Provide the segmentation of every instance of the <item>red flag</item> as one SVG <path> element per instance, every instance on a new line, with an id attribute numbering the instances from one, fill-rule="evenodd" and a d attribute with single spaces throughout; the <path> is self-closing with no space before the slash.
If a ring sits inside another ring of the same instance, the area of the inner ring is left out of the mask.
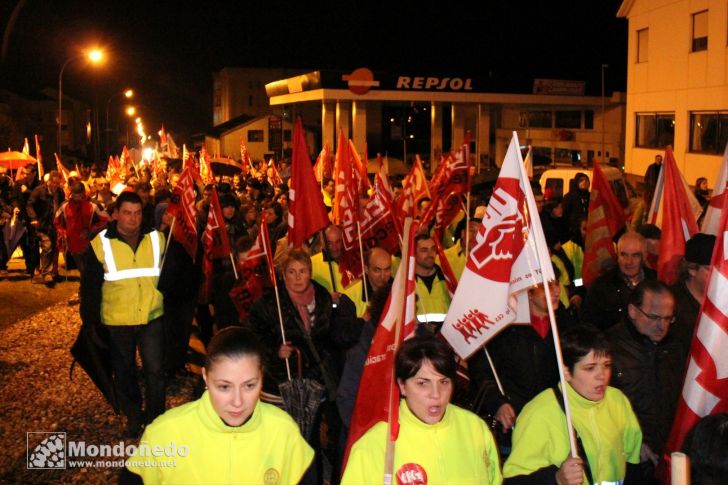
<path id="1" fill-rule="evenodd" d="M 422 199 L 426 197 L 431 199 L 428 183 L 419 156 L 417 156 L 408 175 L 403 179 L 402 184 L 403 189 L 395 201 L 397 211 L 401 218 L 415 216 L 417 203 Z"/>
<path id="2" fill-rule="evenodd" d="M 701 228 L 701 232 L 708 234 L 717 235 L 721 214 L 721 208 L 724 206 L 725 200 L 728 196 L 728 192 L 725 187 L 728 183 L 728 144 L 727 142 L 724 152 L 723 158 L 714 190 L 710 199 L 708 207 Z"/>
<path id="3" fill-rule="evenodd" d="M 342 275 L 341 282 L 344 287 L 350 286 L 351 282 L 362 274 L 362 266 L 360 256 L 358 223 L 359 219 L 359 196 L 356 172 L 356 165 L 353 146 L 344 140 L 342 131 L 340 129 L 336 156 L 335 169 L 336 190 L 333 209 L 335 222 L 340 226 L 342 233 L 343 252 L 339 260 L 339 271 Z"/>
<path id="4" fill-rule="evenodd" d="M 126 146 L 124 146 L 122 150 L 122 154 L 121 159 L 122 163 L 121 166 L 125 169 L 128 174 L 134 169 L 134 164 L 131 156 Z"/>
<path id="5" fill-rule="evenodd" d="M 672 429 L 665 451 L 665 461 L 669 463 L 670 452 L 679 450 L 688 431 L 704 416 L 728 412 L 728 335 L 728 203 L 724 203 L 722 210 L 722 214 L 711 262 L 711 269 L 698 323 L 694 334 L 682 392 Z"/>
<path id="6" fill-rule="evenodd" d="M 522 162 L 517 134 L 514 132 L 473 249 L 470 253 L 441 331 L 442 334 L 461 358 L 465 359 L 511 322 L 530 322 L 526 289 L 545 280 L 549 281 L 555 279 L 551 264 L 540 267 L 539 255 L 548 262 L 548 251 L 530 185 Z"/>
<path id="7" fill-rule="evenodd" d="M 270 274 L 266 268 L 269 267 L 268 258 L 268 252 L 264 243 L 264 234 L 267 235 L 267 226 L 263 223 L 254 244 L 242 257 L 242 261 L 238 263 L 238 272 L 240 276 L 236 284 L 231 290 L 229 295 L 238 312 L 240 322 L 247 320 L 249 310 L 253 303 L 259 299 L 263 294 L 266 279 L 270 279 Z"/>
<path id="8" fill-rule="evenodd" d="M 381 181 L 378 174 L 375 179 L 375 190 L 373 195 L 368 201 L 364 208 L 361 220 L 361 239 L 363 248 L 365 252 L 374 247 L 381 247 L 391 254 L 397 253 L 400 249 L 401 226 L 399 228 L 392 212 L 392 203 L 390 198 L 381 185 Z"/>
<path id="9" fill-rule="evenodd" d="M 315 163 L 314 170 L 315 176 L 318 183 L 322 184 L 324 179 L 331 178 L 333 170 L 331 156 L 331 148 L 326 144 L 324 144 L 323 148 L 319 154 Z"/>
<path id="10" fill-rule="evenodd" d="M 61 161 L 57 153 L 54 153 L 57 169 L 62 176 L 64 180 L 64 182 L 66 185 L 70 176 L 70 173 L 61 162 Z"/>
<path id="11" fill-rule="evenodd" d="M 203 238 L 204 252 L 203 271 L 205 278 L 203 285 L 202 294 L 208 297 L 212 289 L 211 284 L 213 265 L 213 259 L 217 259 L 229 257 L 232 253 L 225 224 L 222 214 L 216 188 L 213 185 L 207 222 Z"/>
<path id="12" fill-rule="evenodd" d="M 585 240 L 585 245 L 583 267 L 583 277 L 585 285 L 588 286 L 602 273 L 602 269 L 608 260 L 615 260 L 616 255 L 613 242 L 613 238 L 621 228 L 625 226 L 625 213 L 603 172 L 599 163 L 594 162 Z"/>
<path id="13" fill-rule="evenodd" d="M 206 184 L 210 184 L 214 183 L 214 179 L 213 175 L 212 170 L 207 159 L 208 157 L 205 147 L 203 146 L 200 151 L 199 162 L 199 172 L 201 180 Z"/>
<path id="14" fill-rule="evenodd" d="M 662 233 L 660 241 L 660 249 L 657 269 L 658 279 L 669 285 L 673 285 L 677 281 L 680 261 L 685 252 L 685 243 L 698 231 L 696 209 L 688 198 L 690 193 L 694 201 L 695 197 L 687 189 L 687 185 L 678 169 L 673 154 L 672 149 L 669 145 L 666 149 L 663 165 L 664 182 L 663 199 Z"/>
<path id="15" fill-rule="evenodd" d="M 268 168 L 272 170 L 270 176 L 267 176 L 268 182 L 272 187 L 276 187 L 282 184 L 283 182 L 282 178 L 278 172 L 276 164 L 272 158 L 268 164 Z"/>
<path id="16" fill-rule="evenodd" d="M 408 220 L 405 227 L 407 231 L 403 253 L 403 258 L 393 282 L 392 288 L 378 325 L 364 365 L 348 435 L 344 463 L 344 467 L 351 447 L 364 433 L 378 422 L 389 421 L 391 426 L 390 438 L 395 440 L 399 431 L 398 412 L 400 396 L 394 375 L 394 361 L 397 349 L 401 342 L 413 336 L 416 324 L 415 319 L 414 240 L 415 225 Z"/>
<path id="17" fill-rule="evenodd" d="M 38 170 L 38 174 L 39 180 L 43 180 L 44 174 L 44 168 L 42 162 L 42 157 L 40 147 L 39 139 L 37 133 L 34 136 L 35 143 L 36 155 Z"/>
<path id="18" fill-rule="evenodd" d="M 167 212 L 175 218 L 172 236 L 183 246 L 194 262 L 196 258 L 198 243 L 197 225 L 196 222 L 197 218 L 196 199 L 194 187 L 195 183 L 193 179 L 191 167 L 188 165 L 183 171 L 177 184 L 174 190 L 167 208 Z"/>
<path id="19" fill-rule="evenodd" d="M 360 157 L 356 149 L 352 140 L 349 140 L 349 145 L 350 153 L 353 164 L 354 171 L 353 173 L 357 181 L 358 193 L 366 193 L 371 186 L 369 182 L 367 171 L 366 146 L 365 147 L 364 158 Z"/>
<path id="20" fill-rule="evenodd" d="M 248 152 L 246 147 L 243 142 L 242 137 L 240 147 L 241 157 L 242 171 L 241 176 L 245 176 L 249 174 L 252 168 L 252 161 L 249 153 Z"/>
<path id="21" fill-rule="evenodd" d="M 297 118 L 294 129 L 291 186 L 289 190 L 289 214 L 288 218 L 289 232 L 289 243 L 294 247 L 300 247 L 310 237 L 315 233 L 328 226 L 329 222 L 327 212 L 320 194 L 320 188 L 314 177 L 301 119 Z"/>
<path id="22" fill-rule="evenodd" d="M 467 145 L 462 145 L 456 154 L 443 158 L 432 180 L 430 192 L 432 196 L 432 201 L 426 213 L 422 216 L 420 224 L 424 226 L 429 224 L 434 216 L 436 222 L 435 229 L 440 231 L 449 225 L 461 209 L 461 195 L 470 192 L 469 168 L 467 150 Z"/>

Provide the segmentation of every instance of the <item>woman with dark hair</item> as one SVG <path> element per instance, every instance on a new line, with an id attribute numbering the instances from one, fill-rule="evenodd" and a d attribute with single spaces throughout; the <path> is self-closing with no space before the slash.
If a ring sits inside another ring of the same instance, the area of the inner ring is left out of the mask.
<path id="1" fill-rule="evenodd" d="M 710 192 L 708 188 L 708 183 L 707 178 L 703 177 L 699 177 L 695 183 L 694 190 L 694 194 L 701 207 L 701 213 L 697 221 L 699 225 L 701 224 L 705 214 L 708 204 L 710 200 Z"/>
<path id="2" fill-rule="evenodd" d="M 703 417 L 692 429 L 687 435 L 682 447 L 682 451 L 687 454 L 690 459 L 690 485 L 718 485 L 725 484 L 728 476 L 728 413 L 722 413 Z"/>
<path id="3" fill-rule="evenodd" d="M 127 469 L 140 476 L 145 483 L 264 483 L 297 484 L 312 461 L 313 451 L 301 436 L 298 426 L 288 414 L 272 405 L 260 402 L 259 398 L 263 384 L 263 348 L 249 330 L 237 327 L 231 327 L 220 332 L 213 337 L 207 349 L 203 374 L 206 389 L 201 398 L 168 411 L 148 426 L 136 451 L 126 462 Z M 154 450 L 166 450 L 160 454 Z"/>
<path id="4" fill-rule="evenodd" d="M 361 331 L 361 327 L 356 318 L 355 306 L 348 297 L 342 294 L 335 304 L 328 290 L 311 279 L 312 262 L 309 254 L 304 249 L 291 249 L 281 266 L 282 276 L 278 283 L 282 322 L 279 318 L 275 293 L 269 289 L 250 309 L 248 325 L 263 343 L 265 350 L 263 357 L 266 370 L 265 397 L 275 403 L 279 394 L 278 385 L 289 380 L 285 361 L 289 360 L 291 374 L 295 376 L 300 372 L 302 377 L 316 380 L 327 389 L 327 399 L 321 406 L 314 430 L 318 430 L 321 417 L 325 415 L 328 428 L 328 455 L 334 466 L 333 476 L 338 476 L 339 472 L 335 458 L 337 454 L 336 445 L 339 439 L 340 421 L 335 403 L 336 388 L 340 378 L 346 349 L 355 344 Z M 311 443 L 317 453 L 315 470 L 322 478 L 322 450 L 319 440 L 319 432 L 312 433 Z M 289 359 L 296 349 L 300 351 L 302 368 L 298 369 L 296 359 Z M 285 334 L 285 340 L 281 332 L 281 324 Z M 306 480 L 317 478 L 307 475 Z"/>
<path id="5" fill-rule="evenodd" d="M 500 484 L 502 480 L 497 450 L 493 438 L 484 421 L 474 414 L 449 403 L 456 378 L 457 365 L 453 351 L 447 343 L 431 335 L 426 335 L 406 340 L 398 350 L 395 365 L 395 373 L 402 400 L 399 407 L 399 434 L 395 444 L 393 473 L 397 475 L 397 483 L 478 484 Z M 384 470 L 387 422 L 380 422 L 370 429 L 353 445 L 341 484 L 373 483 L 383 476 Z"/>
<path id="6" fill-rule="evenodd" d="M 560 337 L 571 418 L 577 438 L 581 446 L 577 446 L 580 457 L 571 457 L 561 385 L 544 390 L 525 406 L 516 420 L 511 454 L 505 463 L 503 471 L 506 483 L 518 484 L 545 483 L 571 484 L 594 483 L 629 483 L 638 472 L 642 434 L 636 417 L 626 396 L 616 388 L 608 387 L 611 376 L 611 352 L 609 344 L 603 334 L 589 327 L 581 326 L 565 331 Z"/>

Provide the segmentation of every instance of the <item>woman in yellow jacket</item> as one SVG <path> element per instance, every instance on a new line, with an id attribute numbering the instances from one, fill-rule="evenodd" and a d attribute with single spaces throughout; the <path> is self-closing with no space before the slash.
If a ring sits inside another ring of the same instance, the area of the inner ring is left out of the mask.
<path id="1" fill-rule="evenodd" d="M 404 399 L 400 402 L 399 415 L 400 427 L 394 454 L 393 483 L 412 485 L 419 484 L 500 484 L 502 480 L 497 449 L 486 423 L 476 415 L 449 403 L 453 390 L 457 366 L 452 349 L 443 341 L 428 335 L 413 338 L 404 342 L 397 353 L 395 371 L 400 392 Z M 370 429 L 353 445 L 341 484 L 374 484 L 383 482 L 387 424 L 381 421 Z"/>
<path id="2" fill-rule="evenodd" d="M 565 414 L 560 403 L 562 398 L 560 389 L 546 389 L 529 402 L 518 416 L 514 430 L 512 452 L 504 464 L 503 472 L 506 485 L 556 483 L 560 485 L 573 485 L 590 484 L 609 485 L 639 483 L 639 467 L 642 432 L 628 399 L 619 389 L 609 387 L 612 366 L 609 344 L 605 337 L 594 329 L 582 326 L 567 330 L 561 337 L 561 343 L 567 392 L 574 430 L 581 444 L 578 457 L 571 457 Z"/>
<path id="3" fill-rule="evenodd" d="M 135 452 L 126 462 L 127 469 L 140 476 L 145 483 L 248 483 L 297 484 L 313 460 L 313 451 L 300 434 L 299 428 L 290 416 L 274 406 L 259 401 L 263 378 L 261 346 L 249 330 L 239 327 L 230 327 L 218 333 L 210 342 L 203 372 L 207 390 L 198 400 L 167 411 L 147 427 Z"/>

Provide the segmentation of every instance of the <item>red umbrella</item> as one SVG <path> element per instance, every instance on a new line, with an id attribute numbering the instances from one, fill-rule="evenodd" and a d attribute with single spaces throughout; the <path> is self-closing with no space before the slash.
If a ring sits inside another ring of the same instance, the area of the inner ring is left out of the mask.
<path id="1" fill-rule="evenodd" d="M 31 156 L 21 152 L 15 151 L 8 151 L 6 152 L 0 152 L 0 166 L 4 166 L 10 169 L 17 169 L 23 167 L 29 163 L 37 163 L 37 160 Z"/>

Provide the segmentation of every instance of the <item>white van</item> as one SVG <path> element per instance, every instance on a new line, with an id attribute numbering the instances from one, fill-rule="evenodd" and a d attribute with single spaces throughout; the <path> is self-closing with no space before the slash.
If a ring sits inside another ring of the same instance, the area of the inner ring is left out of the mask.
<path id="1" fill-rule="evenodd" d="M 585 169 L 575 168 L 553 168 L 543 172 L 540 178 L 540 182 L 541 188 L 544 193 L 549 190 L 556 196 L 563 197 L 569 190 L 572 181 L 578 173 L 584 173 L 590 178 L 590 184 L 593 177 L 593 171 L 589 168 Z M 602 171 L 609 182 L 615 194 L 624 208 L 631 212 L 639 196 L 633 187 L 625 180 L 621 171 L 615 167 L 609 166 L 602 166 Z"/>

